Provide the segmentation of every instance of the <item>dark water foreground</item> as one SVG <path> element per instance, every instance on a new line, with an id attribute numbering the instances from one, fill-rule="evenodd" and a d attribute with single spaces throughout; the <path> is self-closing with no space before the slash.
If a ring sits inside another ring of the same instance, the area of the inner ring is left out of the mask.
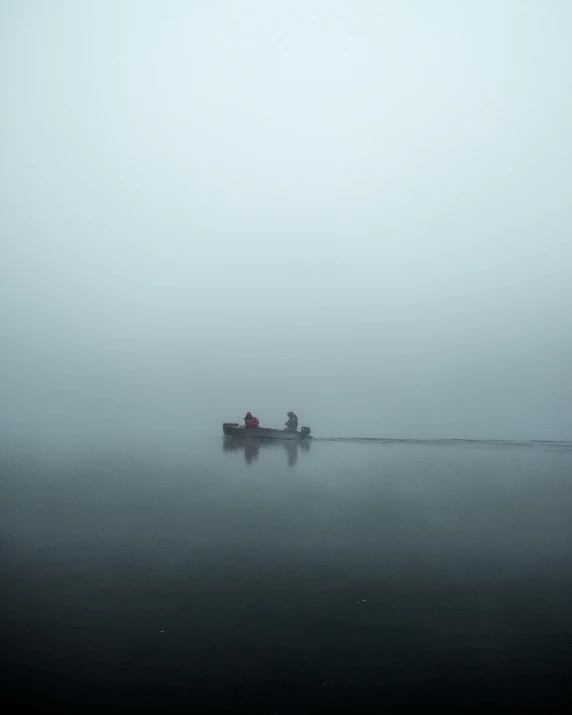
<path id="1" fill-rule="evenodd" d="M 572 684 L 572 445 L 563 443 L 377 442 L 316 441 L 309 445 L 231 445 L 215 438 L 180 450 L 106 449 L 28 454 L 5 450 L 0 461 L 2 498 L 2 701 L 12 712 L 129 713 L 203 712 L 269 714 L 460 712 L 568 712 Z"/>

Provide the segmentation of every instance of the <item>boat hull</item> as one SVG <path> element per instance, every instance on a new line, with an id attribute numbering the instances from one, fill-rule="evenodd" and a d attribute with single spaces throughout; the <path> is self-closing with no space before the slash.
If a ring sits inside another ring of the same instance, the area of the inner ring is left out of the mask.
<path id="1" fill-rule="evenodd" d="M 260 428 L 248 429 L 240 426 L 223 424 L 223 432 L 225 436 L 231 437 L 236 439 L 277 440 L 305 440 L 312 438 L 305 433 L 296 431 L 272 429 L 270 428 Z"/>

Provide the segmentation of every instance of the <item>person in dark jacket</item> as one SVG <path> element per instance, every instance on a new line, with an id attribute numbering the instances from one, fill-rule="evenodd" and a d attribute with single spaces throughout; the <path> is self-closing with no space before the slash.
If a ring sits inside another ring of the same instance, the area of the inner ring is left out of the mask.
<path id="1" fill-rule="evenodd" d="M 286 423 L 286 429 L 288 430 L 297 431 L 298 425 L 298 419 L 295 413 L 291 411 L 287 413 L 289 419 Z"/>
<path id="2" fill-rule="evenodd" d="M 259 425 L 259 420 L 249 412 L 248 411 L 244 419 L 245 423 L 245 428 L 257 428 Z"/>

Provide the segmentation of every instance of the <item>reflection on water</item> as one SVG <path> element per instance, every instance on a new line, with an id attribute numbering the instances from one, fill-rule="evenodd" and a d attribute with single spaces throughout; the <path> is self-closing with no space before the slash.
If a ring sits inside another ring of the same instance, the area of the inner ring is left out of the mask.
<path id="1" fill-rule="evenodd" d="M 260 450 L 270 449 L 283 448 L 286 453 L 288 467 L 292 468 L 296 465 L 300 451 L 306 453 L 310 451 L 311 442 L 307 440 L 274 440 L 270 439 L 258 440 L 238 440 L 230 438 L 223 438 L 223 452 L 243 452 L 246 464 L 250 465 L 259 458 Z"/>

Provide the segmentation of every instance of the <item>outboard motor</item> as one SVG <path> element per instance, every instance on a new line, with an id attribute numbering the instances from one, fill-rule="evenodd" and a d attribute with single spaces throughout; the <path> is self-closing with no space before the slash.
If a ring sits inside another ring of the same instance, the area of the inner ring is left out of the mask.
<path id="1" fill-rule="evenodd" d="M 302 439 L 307 439 L 310 435 L 311 431 L 310 427 L 304 426 L 300 429 Z"/>

